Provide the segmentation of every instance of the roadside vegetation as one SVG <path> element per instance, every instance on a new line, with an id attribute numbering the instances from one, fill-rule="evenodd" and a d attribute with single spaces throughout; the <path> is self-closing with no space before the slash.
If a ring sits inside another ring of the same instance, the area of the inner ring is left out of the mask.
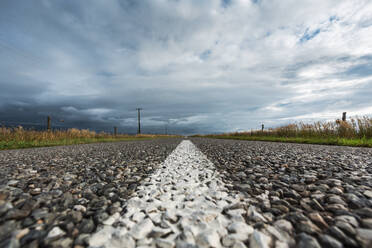
<path id="1" fill-rule="evenodd" d="M 351 146 L 372 147 L 372 118 L 368 117 L 361 118 L 352 118 L 346 121 L 337 120 L 333 122 L 317 122 L 310 124 L 300 122 L 266 130 L 259 130 L 243 132 L 238 132 L 213 135 L 196 135 L 199 137 L 203 137 L 227 139 L 249 140 L 260 141 L 286 142 L 301 143 L 335 145 Z"/>
<path id="2" fill-rule="evenodd" d="M 7 149 L 12 149 L 36 147 L 66 145 L 90 143 L 103 142 L 138 140 L 158 138 L 163 137 L 174 137 L 170 135 L 159 135 L 145 134 L 135 135 L 119 134 L 115 135 L 103 132 L 98 133 L 85 129 L 80 130 L 74 128 L 66 130 L 39 131 L 35 130 L 25 130 L 20 126 L 16 128 L 12 128 L 0 127 L 0 150 Z"/>

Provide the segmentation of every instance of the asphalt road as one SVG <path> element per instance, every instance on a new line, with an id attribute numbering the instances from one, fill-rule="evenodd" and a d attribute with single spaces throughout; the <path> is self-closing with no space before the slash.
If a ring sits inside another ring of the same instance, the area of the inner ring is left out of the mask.
<path id="1" fill-rule="evenodd" d="M 180 139 L 163 139 L 147 141 L 137 141 L 4 151 L 0 151 L 0 247 L 106 247 L 236 247 L 372 247 L 372 149 L 277 143 L 192 138 L 193 145 Z"/>
<path id="2" fill-rule="evenodd" d="M 148 141 L 133 141 L 41 148 L 18 150 L 0 151 L 0 247 L 36 247 L 40 246 L 63 247 L 71 247 L 75 245 L 87 246 L 89 234 L 94 232 L 99 224 L 113 214 L 123 211 L 122 206 L 129 195 L 135 191 L 140 182 L 155 170 L 177 146 L 181 140 L 175 139 L 157 139 Z M 51 233 L 54 227 L 58 228 Z"/>
<path id="3" fill-rule="evenodd" d="M 192 140 L 215 165 L 225 180 L 233 184 L 231 190 L 238 190 L 251 200 L 250 204 L 256 207 L 257 212 L 265 218 L 258 218 L 252 214 L 246 214 L 246 222 L 262 230 L 266 230 L 272 225 L 286 231 L 294 240 L 288 240 L 293 245 L 301 247 L 316 247 L 320 245 L 327 247 L 372 247 L 372 149 L 284 143 L 225 140 L 206 139 L 194 139 Z M 270 236 L 276 236 L 267 231 Z"/>

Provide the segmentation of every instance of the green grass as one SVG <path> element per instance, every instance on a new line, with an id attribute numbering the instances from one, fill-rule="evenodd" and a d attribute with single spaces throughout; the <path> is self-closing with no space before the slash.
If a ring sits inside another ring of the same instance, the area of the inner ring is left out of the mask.
<path id="1" fill-rule="evenodd" d="M 40 147 L 59 146 L 66 145 L 83 144 L 94 143 L 107 142 L 130 141 L 143 140 L 154 139 L 158 137 L 138 137 L 134 136 L 132 137 L 120 137 L 116 138 L 110 137 L 88 138 L 75 138 L 71 139 L 49 140 L 29 140 L 25 141 L 19 140 L 4 141 L 0 141 L 0 150 L 15 149 L 27 148 Z"/>
<path id="2" fill-rule="evenodd" d="M 227 135 L 221 134 L 223 135 L 212 135 L 198 136 L 200 137 L 204 137 L 222 139 L 246 140 L 255 141 L 267 141 L 274 142 L 297 143 L 313 144 L 330 145 L 347 146 L 358 147 L 372 147 L 372 138 L 369 139 L 365 138 L 358 139 L 340 138 L 334 138 L 312 137 L 308 138 L 298 137 L 283 137 L 263 136 L 231 135 Z"/>

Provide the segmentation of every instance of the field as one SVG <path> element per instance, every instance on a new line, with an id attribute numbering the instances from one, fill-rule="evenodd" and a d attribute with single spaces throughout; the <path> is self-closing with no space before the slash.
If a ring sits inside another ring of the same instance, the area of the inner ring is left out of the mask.
<path id="1" fill-rule="evenodd" d="M 66 130 L 39 131 L 33 130 L 26 130 L 21 127 L 13 128 L 0 127 L 0 150 L 7 149 L 12 149 L 36 147 L 66 145 L 90 143 L 103 142 L 123 141 L 134 140 L 150 139 L 162 137 L 173 137 L 169 135 L 153 135 L 145 134 L 135 135 L 119 134 L 115 135 L 103 132 L 99 133 L 85 129 L 80 130 L 74 128 Z"/>
<path id="2" fill-rule="evenodd" d="M 227 133 L 214 135 L 196 135 L 199 137 L 203 137 L 227 139 L 249 140 L 281 142 L 304 143 L 315 144 L 338 145 L 349 146 L 372 147 L 372 119 L 368 117 L 361 118 L 351 118 L 350 120 L 346 121 L 337 120 L 333 122 L 317 122 L 310 124 L 306 124 L 301 122 L 287 125 L 276 128 L 272 128 L 265 130 L 242 132 Z"/>

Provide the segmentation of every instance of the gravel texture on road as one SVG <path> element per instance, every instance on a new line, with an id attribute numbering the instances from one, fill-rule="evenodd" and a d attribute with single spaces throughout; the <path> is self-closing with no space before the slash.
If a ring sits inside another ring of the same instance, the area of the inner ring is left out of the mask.
<path id="1" fill-rule="evenodd" d="M 0 151 L 0 247 L 85 247 L 91 234 L 96 231 L 97 227 L 111 216 L 124 211 L 122 207 L 129 195 L 133 193 L 143 180 L 152 174 L 182 140 L 176 139 L 157 139 L 146 141 L 134 141 L 67 146 L 5 151 Z"/>
<path id="2" fill-rule="evenodd" d="M 192 142 L 178 139 L 165 139 L 18 150 L 0 152 L 0 247 L 95 247 L 216 247 L 250 248 L 294 247 L 372 247 L 372 149 L 297 144 L 205 139 L 193 138 Z"/>
<path id="3" fill-rule="evenodd" d="M 225 183 L 231 184 L 230 192 L 238 191 L 244 194 L 244 199 L 239 207 L 246 224 L 259 231 L 246 237 L 243 243 L 252 247 L 368 247 L 372 247 L 372 149 L 297 144 L 208 139 L 192 138 L 192 142 L 214 163 Z"/>
<path id="4" fill-rule="evenodd" d="M 144 182 L 125 204 L 126 213 L 122 216 L 118 214 L 105 221 L 96 234 L 92 236 L 89 243 L 91 247 L 97 248 L 102 247 L 125 247 L 129 248 L 140 247 L 213 247 L 217 248 L 224 246 L 246 247 L 238 240 L 243 240 L 254 232 L 253 228 L 244 223 L 239 206 L 243 197 L 239 193 L 229 195 L 214 166 L 191 142 L 186 140 L 182 142 L 166 160 L 158 171 L 148 178 Z M 257 236 L 264 237 L 262 233 L 256 232 Z"/>

